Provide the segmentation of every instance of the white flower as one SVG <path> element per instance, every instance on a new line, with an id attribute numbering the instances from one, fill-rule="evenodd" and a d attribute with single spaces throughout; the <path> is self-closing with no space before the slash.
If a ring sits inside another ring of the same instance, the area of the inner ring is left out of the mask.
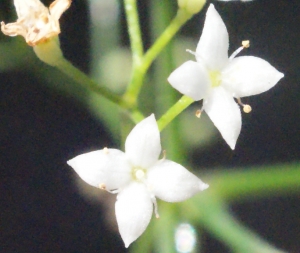
<path id="1" fill-rule="evenodd" d="M 187 61 L 179 67 L 169 76 L 168 80 L 172 86 L 180 92 L 194 99 L 195 101 L 203 99 L 203 108 L 206 112 L 230 147 L 234 150 L 241 128 L 241 115 L 240 110 L 233 98 L 237 98 L 239 102 L 241 97 L 255 95 L 266 91 L 273 87 L 284 75 L 278 71 L 266 61 L 260 58 L 251 56 L 245 56 L 234 58 L 242 49 L 243 47 L 234 52 L 232 56 L 228 58 L 228 52 L 229 42 L 228 33 L 224 23 L 212 4 L 210 4 L 206 16 L 205 23 L 202 34 L 197 46 L 195 54 L 197 62 L 191 61 Z M 244 108 L 244 112 L 249 112 L 251 107 L 240 103 Z M 244 47 L 250 46 L 245 43 Z"/>
<path id="2" fill-rule="evenodd" d="M 118 193 L 115 210 L 119 230 L 126 247 L 127 247 L 134 241 L 144 232 L 150 221 L 154 207 L 156 218 L 158 215 L 155 196 L 165 201 L 172 202 L 176 202 L 186 200 L 196 193 L 207 188 L 206 184 L 179 164 L 165 159 L 158 160 L 161 150 L 159 129 L 153 114 L 142 121 L 135 126 L 126 139 L 125 148 L 125 153 L 116 149 L 104 149 L 80 155 L 69 161 L 68 162 L 85 182 L 93 186 L 101 188 L 113 193 Z"/>
<path id="3" fill-rule="evenodd" d="M 60 32 L 59 19 L 64 11 L 68 9 L 70 5 L 72 0 L 55 0 L 48 8 L 43 5 L 39 0 L 14 0 L 14 3 L 16 10 L 18 18 L 16 22 L 7 24 L 1 21 L 1 29 L 4 34 L 10 36 L 15 36 L 20 35 L 24 37 L 26 41 L 30 46 L 34 46 L 41 42 L 43 42 L 54 36 L 58 35 Z"/>

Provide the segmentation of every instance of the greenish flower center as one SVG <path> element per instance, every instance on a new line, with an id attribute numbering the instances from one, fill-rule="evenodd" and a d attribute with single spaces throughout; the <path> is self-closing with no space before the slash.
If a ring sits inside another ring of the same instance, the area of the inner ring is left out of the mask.
<path id="1" fill-rule="evenodd" d="M 146 176 L 146 169 L 144 169 L 140 167 L 133 167 L 131 171 L 132 176 L 133 180 L 141 182 Z"/>
<path id="2" fill-rule="evenodd" d="M 216 87 L 220 86 L 221 82 L 221 73 L 218 71 L 209 71 L 209 79 L 210 77 L 211 84 L 213 88 Z"/>

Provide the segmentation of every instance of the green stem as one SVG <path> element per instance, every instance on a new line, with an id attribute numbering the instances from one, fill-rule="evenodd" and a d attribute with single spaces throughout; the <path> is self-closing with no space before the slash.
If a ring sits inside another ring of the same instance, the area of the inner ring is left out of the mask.
<path id="1" fill-rule="evenodd" d="M 149 68 L 152 63 L 158 55 L 165 47 L 170 41 L 178 31 L 193 15 L 181 9 L 179 9 L 176 16 L 165 30 L 146 53 L 143 59 L 143 61 L 141 67 L 142 72 L 145 73 Z"/>
<path id="2" fill-rule="evenodd" d="M 214 172 L 211 177 L 206 180 L 210 186 L 209 190 L 223 199 L 227 199 L 231 200 L 243 198 L 258 197 L 270 196 L 272 194 L 300 192 L 300 164 L 288 164 L 286 165 L 281 165 L 259 168 L 233 171 L 229 172 Z"/>
<path id="3" fill-rule="evenodd" d="M 189 201 L 189 205 L 184 207 L 189 209 L 194 215 L 194 219 L 208 231 L 220 240 L 225 242 L 234 252 L 243 253 L 283 253 L 283 251 L 278 250 L 262 239 L 260 237 L 244 226 L 232 216 L 222 203 L 217 197 L 210 194 L 206 194 L 196 201 Z M 198 207 L 203 207 L 201 209 Z"/>
<path id="4" fill-rule="evenodd" d="M 210 188 L 186 202 L 182 203 L 181 208 L 189 211 L 188 213 L 182 212 L 184 216 L 203 226 L 218 239 L 222 241 L 226 244 L 234 251 L 240 253 L 284 253 L 273 247 L 251 231 L 240 224 L 228 211 L 223 204 L 223 201 L 230 200 L 255 198 L 265 196 L 269 197 L 273 195 L 299 193 L 300 191 L 300 164 L 288 164 L 284 165 L 274 166 L 236 171 L 218 172 L 214 171 L 210 178 L 206 178 L 205 182 L 210 183 Z"/>
<path id="5" fill-rule="evenodd" d="M 73 79 L 84 87 L 86 87 L 90 90 L 102 96 L 124 108 L 127 108 L 126 104 L 122 101 L 121 97 L 117 95 L 105 87 L 100 86 L 99 84 L 92 80 L 85 74 L 74 66 L 68 61 L 66 59 L 62 58 L 57 64 L 56 66 L 59 70 L 67 75 Z"/>
<path id="6" fill-rule="evenodd" d="M 180 9 L 175 17 L 169 25 L 152 46 L 146 53 L 143 58 L 140 66 L 137 67 L 133 73 L 132 79 L 130 83 L 124 96 L 124 100 L 128 101 L 133 104 L 135 104 L 139 93 L 143 83 L 144 77 L 150 66 L 154 60 L 170 41 L 178 31 L 193 15 L 185 11 Z"/>
<path id="7" fill-rule="evenodd" d="M 139 69 L 142 61 L 143 53 L 143 44 L 141 36 L 141 32 L 139 20 L 136 0 L 124 0 L 125 9 L 128 29 L 129 36 L 133 62 L 132 75 L 131 80 L 128 86 L 127 91 L 124 95 L 123 99 L 129 106 L 129 108 L 134 108 L 137 104 L 137 97 L 138 93 L 136 94 L 128 94 L 128 89 L 133 86 L 137 83 L 142 83 L 143 74 L 142 76 Z"/>
<path id="8" fill-rule="evenodd" d="M 143 120 L 144 119 L 144 115 L 137 109 L 135 109 L 130 112 L 130 116 L 133 122 L 136 124 Z"/>
<path id="9" fill-rule="evenodd" d="M 187 216 L 187 220 L 191 220 L 205 227 L 209 232 L 229 246 L 234 251 L 240 253 L 284 253 L 266 242 L 250 230 L 241 225 L 227 210 L 220 199 L 224 200 L 228 199 L 231 200 L 239 198 L 259 197 L 276 195 L 285 193 L 287 194 L 300 193 L 300 164 L 287 164 L 281 165 L 236 171 L 218 172 L 214 171 L 211 177 L 204 180 L 210 184 L 210 188 L 202 193 L 197 195 L 192 199 L 180 204 L 183 216 Z"/>
<path id="10" fill-rule="evenodd" d="M 124 0 L 126 16 L 127 20 L 128 30 L 130 41 L 131 49 L 133 57 L 133 61 L 134 69 L 136 65 L 140 65 L 141 59 L 143 55 L 143 46 L 140 27 L 136 0 Z"/>
<path id="11" fill-rule="evenodd" d="M 152 74 L 150 78 L 152 85 L 151 84 L 152 93 L 154 94 L 155 110 L 156 115 L 161 115 L 177 102 L 178 92 L 169 85 L 166 80 L 170 73 L 174 70 L 173 41 L 170 41 L 154 62 L 151 70 Z M 172 8 L 174 4 L 173 0 L 152 0 L 150 5 L 151 27 L 151 37 L 153 40 L 159 36 L 163 32 L 165 28 L 171 21 L 173 16 L 173 12 Z M 183 146 L 178 138 L 178 135 L 181 130 L 179 129 L 177 120 L 173 120 L 161 141 L 162 146 L 167 152 L 168 156 L 180 163 L 184 158 L 183 152 L 184 154 Z"/>
<path id="12" fill-rule="evenodd" d="M 154 249 L 154 242 L 156 234 L 154 234 L 154 229 L 156 225 L 157 222 L 160 222 L 160 220 L 159 220 L 154 217 L 153 216 L 147 228 L 143 234 L 130 246 L 129 251 L 131 253 L 149 253 L 154 252 L 153 247 Z"/>
<path id="13" fill-rule="evenodd" d="M 161 132 L 177 115 L 178 115 L 184 110 L 192 103 L 195 101 L 193 99 L 189 97 L 184 95 L 162 116 L 158 121 L 158 126 Z"/>
<path id="14" fill-rule="evenodd" d="M 158 220 L 153 221 L 154 225 L 154 229 L 152 231 L 154 237 L 154 241 L 153 243 L 155 248 L 154 252 L 159 253 L 167 253 L 165 252 L 171 253 L 176 252 L 175 248 L 174 237 L 174 232 L 178 223 L 178 214 L 172 205 L 173 204 L 160 202 L 159 205 L 159 209 L 158 209 L 160 217 Z"/>

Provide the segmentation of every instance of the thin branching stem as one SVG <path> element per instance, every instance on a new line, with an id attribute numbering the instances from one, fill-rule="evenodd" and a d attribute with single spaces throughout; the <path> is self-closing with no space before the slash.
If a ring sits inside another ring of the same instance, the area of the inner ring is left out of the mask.
<path id="1" fill-rule="evenodd" d="M 133 73 L 131 81 L 124 96 L 124 100 L 129 101 L 134 105 L 135 104 L 144 80 L 145 75 L 152 63 L 160 53 L 170 41 L 178 31 L 192 16 L 192 14 L 186 12 L 180 9 L 175 17 L 169 25 L 145 54 L 142 60 L 140 65 L 136 67 Z"/>
<path id="2" fill-rule="evenodd" d="M 161 132 L 176 116 L 177 116 L 184 110 L 192 103 L 195 101 L 193 99 L 189 97 L 184 95 L 158 120 L 158 125 Z"/>
<path id="3" fill-rule="evenodd" d="M 283 253 L 285 252 L 276 248 L 261 238 L 255 233 L 240 223 L 229 211 L 224 203 L 218 197 L 208 193 L 206 193 L 197 201 L 189 202 L 189 210 L 195 214 L 194 220 L 202 226 L 215 237 L 224 242 L 227 246 L 231 248 L 233 252 L 244 253 Z"/>
<path id="4" fill-rule="evenodd" d="M 68 61 L 66 59 L 62 58 L 59 62 L 57 62 L 56 66 L 59 70 L 67 75 L 73 79 L 78 83 L 92 91 L 102 96 L 115 103 L 124 108 L 126 108 L 126 104 L 123 102 L 122 98 L 111 91 L 107 88 L 99 85 L 99 84 L 88 77 L 88 76 L 78 69 Z"/>
<path id="5" fill-rule="evenodd" d="M 136 66 L 140 65 L 143 54 L 143 44 L 141 36 L 141 32 L 138 13 L 136 0 L 124 0 L 125 9 L 127 22 L 128 30 L 130 41 L 131 50 L 133 58 L 133 62 L 134 70 Z"/>

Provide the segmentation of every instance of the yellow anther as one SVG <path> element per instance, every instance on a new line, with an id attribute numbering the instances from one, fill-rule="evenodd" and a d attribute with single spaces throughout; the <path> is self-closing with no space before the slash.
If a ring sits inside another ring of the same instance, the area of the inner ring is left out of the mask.
<path id="1" fill-rule="evenodd" d="M 109 154 L 109 151 L 107 147 L 103 148 L 104 155 L 105 154 Z"/>
<path id="2" fill-rule="evenodd" d="M 243 48 L 249 48 L 250 46 L 250 41 L 249 40 L 246 40 L 242 41 L 242 44 Z"/>
<path id="3" fill-rule="evenodd" d="M 202 109 L 201 111 L 200 109 L 196 111 L 195 116 L 198 118 L 200 118 L 202 113 Z"/>
<path id="4" fill-rule="evenodd" d="M 246 103 L 243 107 L 243 111 L 246 113 L 250 113 L 252 110 L 251 106 L 247 104 Z"/>
<path id="5" fill-rule="evenodd" d="M 243 104 L 240 98 L 237 98 L 237 100 L 238 104 L 242 106 L 243 107 L 243 111 L 246 113 L 250 113 L 252 110 L 251 106 L 247 104 Z"/>

